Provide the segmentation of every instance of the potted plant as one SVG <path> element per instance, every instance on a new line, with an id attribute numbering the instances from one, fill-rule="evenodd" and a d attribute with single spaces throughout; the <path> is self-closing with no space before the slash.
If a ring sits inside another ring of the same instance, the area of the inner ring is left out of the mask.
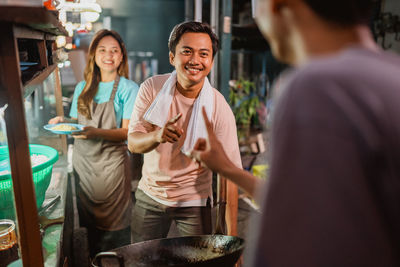
<path id="1" fill-rule="evenodd" d="M 255 91 L 255 85 L 253 82 L 241 78 L 241 79 L 234 81 L 229 82 L 231 88 L 229 98 L 229 103 L 233 111 L 236 121 L 238 132 L 238 136 L 239 142 L 244 141 L 249 136 L 252 119 L 256 116 L 256 110 L 259 105 L 259 99 Z"/>

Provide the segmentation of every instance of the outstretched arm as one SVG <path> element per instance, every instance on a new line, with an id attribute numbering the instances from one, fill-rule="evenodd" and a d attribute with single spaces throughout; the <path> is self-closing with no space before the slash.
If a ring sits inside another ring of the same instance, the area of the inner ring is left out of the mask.
<path id="1" fill-rule="evenodd" d="M 128 127 L 129 123 L 129 119 L 123 119 L 122 122 L 122 126 L 121 128 L 111 129 L 103 129 L 89 126 L 85 127 L 83 131 L 75 135 L 73 135 L 74 138 L 81 139 L 103 139 L 105 140 L 118 142 L 119 141 L 123 141 L 127 140 Z"/>
<path id="2" fill-rule="evenodd" d="M 93 139 L 98 138 L 107 140 L 112 141 L 123 141 L 127 140 L 128 127 L 129 123 L 129 119 L 122 119 L 122 128 L 112 129 L 104 129 L 92 127 L 90 126 L 84 127 L 83 131 L 77 134 L 73 135 L 74 138 L 81 139 Z M 69 123 L 78 123 L 77 118 L 67 118 L 62 116 L 58 116 L 49 120 L 48 124 L 55 124 L 64 122 Z"/>
<path id="3" fill-rule="evenodd" d="M 191 155 L 195 159 L 203 163 L 210 169 L 218 173 L 236 184 L 253 197 L 255 197 L 256 189 L 262 186 L 263 181 L 248 172 L 235 166 L 229 159 L 225 153 L 223 148 L 213 131 L 212 126 L 203 107 L 202 111 L 208 134 L 208 139 L 199 138 L 196 143 Z"/>
<path id="4" fill-rule="evenodd" d="M 179 127 L 174 124 L 181 118 L 182 114 L 180 112 L 179 114 L 167 122 L 163 128 L 147 133 L 137 132 L 133 132 L 129 134 L 128 139 L 128 149 L 133 153 L 146 153 L 152 150 L 157 147 L 161 143 L 169 142 L 173 143 L 178 141 L 183 133 L 183 130 Z"/>

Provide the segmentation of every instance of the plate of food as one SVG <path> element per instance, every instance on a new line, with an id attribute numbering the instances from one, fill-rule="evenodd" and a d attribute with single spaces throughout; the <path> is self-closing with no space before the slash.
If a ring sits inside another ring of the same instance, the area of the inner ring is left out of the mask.
<path id="1" fill-rule="evenodd" d="M 78 133 L 82 131 L 85 126 L 80 124 L 68 123 L 59 123 L 57 124 L 48 124 L 44 126 L 44 130 L 45 129 L 52 132 L 56 134 L 67 134 Z"/>

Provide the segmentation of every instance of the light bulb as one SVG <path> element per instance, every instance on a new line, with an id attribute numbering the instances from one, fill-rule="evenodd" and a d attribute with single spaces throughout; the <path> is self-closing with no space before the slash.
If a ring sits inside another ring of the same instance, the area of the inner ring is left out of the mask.
<path id="1" fill-rule="evenodd" d="M 82 12 L 81 14 L 83 15 L 86 21 L 91 22 L 95 22 L 100 16 L 100 14 L 96 12 Z"/>

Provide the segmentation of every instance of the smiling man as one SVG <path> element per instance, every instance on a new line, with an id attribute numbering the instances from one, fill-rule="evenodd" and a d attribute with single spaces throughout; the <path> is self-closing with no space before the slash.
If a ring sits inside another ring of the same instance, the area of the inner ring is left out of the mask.
<path id="1" fill-rule="evenodd" d="M 144 153 L 144 161 L 141 179 L 138 186 L 132 224 L 132 242 L 166 237 L 172 221 L 174 220 L 181 236 L 211 234 L 212 172 L 200 166 L 187 156 L 192 149 L 197 138 L 206 137 L 207 134 L 201 113 L 201 106 L 207 106 L 206 111 L 211 119 L 212 126 L 218 138 L 223 144 L 224 151 L 228 154 L 237 167 L 241 167 L 241 162 L 237 139 L 235 119 L 229 106 L 222 95 L 214 88 L 210 84 L 207 77 L 213 65 L 213 60 L 218 48 L 218 39 L 207 24 L 196 22 L 185 22 L 174 27 L 169 39 L 169 60 L 175 69 L 173 73 L 155 76 L 148 79 L 141 85 L 132 115 L 129 129 L 128 146 L 131 152 L 138 153 Z M 234 199 L 237 194 L 237 187 L 229 182 L 228 187 L 228 198 Z M 231 234 L 235 232 L 235 226 L 228 225 Z"/>

